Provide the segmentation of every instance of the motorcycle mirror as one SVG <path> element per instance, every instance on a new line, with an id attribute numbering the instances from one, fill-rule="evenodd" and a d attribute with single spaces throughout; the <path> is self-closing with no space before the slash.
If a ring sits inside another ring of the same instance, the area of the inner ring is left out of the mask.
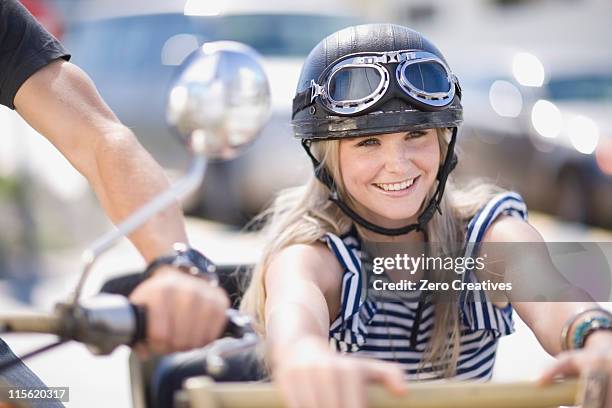
<path id="1" fill-rule="evenodd" d="M 166 115 L 168 123 L 192 152 L 210 159 L 229 159 L 235 157 L 243 147 L 249 144 L 256 136 L 267 120 L 270 112 L 270 92 L 267 77 L 260 63 L 258 54 L 251 48 L 241 43 L 230 41 L 220 41 L 205 44 L 190 55 L 181 67 L 168 94 Z"/>
<path id="2" fill-rule="evenodd" d="M 167 190 L 149 201 L 112 230 L 95 241 L 82 255 L 84 266 L 70 304 L 75 307 L 96 259 L 119 241 L 142 225 L 153 216 L 197 189 L 204 177 L 207 159 L 228 159 L 233 157 L 256 137 L 268 119 L 270 110 L 270 93 L 267 77 L 259 61 L 258 55 L 252 48 L 237 42 L 224 41 L 207 43 L 190 55 L 180 67 L 169 93 L 167 107 L 167 121 L 195 156 L 186 174 L 178 180 Z"/>

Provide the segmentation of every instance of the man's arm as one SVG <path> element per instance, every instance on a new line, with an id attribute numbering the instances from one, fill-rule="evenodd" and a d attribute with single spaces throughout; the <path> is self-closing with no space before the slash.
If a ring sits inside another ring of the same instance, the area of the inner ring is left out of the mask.
<path id="1" fill-rule="evenodd" d="M 51 141 L 60 151 L 88 180 L 96 192 L 106 212 L 115 224 L 119 222 L 168 186 L 168 181 L 161 168 L 138 142 L 132 132 L 119 121 L 101 98 L 92 82 L 80 68 L 63 60 L 56 60 L 38 71 L 28 78 L 19 89 L 14 99 L 16 110 L 28 123 Z M 152 351 L 159 353 L 184 350 L 204 345 L 218 337 L 222 332 L 226 320 L 224 312 L 229 306 L 229 300 L 224 291 L 201 279 L 187 275 L 169 267 L 161 267 L 155 275 L 138 286 L 130 296 L 130 301 L 146 307 L 148 312 L 147 329 L 147 344 Z M 147 261 L 168 253 L 175 242 L 187 242 L 180 205 L 176 204 L 154 217 L 129 237 Z"/>
<path id="2" fill-rule="evenodd" d="M 114 223 L 118 223 L 161 191 L 168 187 L 168 181 L 162 169 L 139 143 L 131 131 L 120 122 L 99 95 L 93 83 L 83 71 L 73 64 L 62 60 L 56 60 L 38 71 L 24 82 L 14 98 L 15 109 L 29 124 L 53 143 L 80 173 L 86 177 L 96 193 L 106 212 Z M 178 203 L 153 218 L 131 235 L 130 239 L 147 261 L 170 251 L 174 242 L 187 242 L 181 210 Z"/>

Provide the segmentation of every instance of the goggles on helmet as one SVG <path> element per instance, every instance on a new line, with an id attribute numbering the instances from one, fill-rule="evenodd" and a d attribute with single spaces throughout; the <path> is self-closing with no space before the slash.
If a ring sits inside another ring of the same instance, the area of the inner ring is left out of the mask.
<path id="1" fill-rule="evenodd" d="M 452 103 L 455 95 L 461 97 L 461 90 L 457 79 L 441 58 L 427 51 L 415 50 L 373 53 L 358 53 L 349 55 L 327 67 L 321 74 L 318 83 L 311 79 L 310 87 L 294 97 L 293 114 L 312 104 L 317 100 L 322 107 L 330 113 L 342 116 L 351 116 L 361 114 L 374 109 L 393 97 L 399 98 L 422 110 L 433 111 L 444 109 Z"/>

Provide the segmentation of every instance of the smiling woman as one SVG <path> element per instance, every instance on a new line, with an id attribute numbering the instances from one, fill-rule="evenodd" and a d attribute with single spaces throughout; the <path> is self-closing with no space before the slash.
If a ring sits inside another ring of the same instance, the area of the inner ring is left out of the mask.
<path id="1" fill-rule="evenodd" d="M 498 309 L 486 320 L 476 318 L 478 312 L 449 302 L 437 305 L 423 299 L 403 304 L 393 301 L 380 303 L 363 292 L 360 279 L 362 241 L 437 242 L 446 253 L 455 252 L 464 241 L 467 222 L 491 199 L 503 204 L 495 215 L 514 211 L 517 215 L 525 216 L 524 205 L 518 198 L 498 194 L 502 190 L 482 183 L 475 189 L 463 192 L 447 179 L 456 163 L 454 148 L 457 127 L 463 119 L 458 81 L 447 66 L 439 50 L 419 34 L 404 27 L 389 25 L 367 25 L 343 30 L 322 41 L 311 53 L 303 69 L 294 103 L 294 128 L 315 168 L 314 177 L 304 186 L 281 194 L 270 211 L 268 229 L 272 237 L 243 301 L 243 308 L 253 314 L 280 354 L 289 340 L 274 330 L 276 304 L 312 310 L 312 300 L 296 301 L 305 296 L 304 283 L 314 284 L 322 302 L 317 301 L 317 319 L 324 327 L 318 334 L 331 340 L 338 350 L 355 352 L 401 363 L 400 367 L 409 378 L 437 378 L 448 376 L 467 378 L 486 378 L 490 376 L 497 337 L 512 331 L 510 315 Z M 460 353 L 461 347 L 477 338 L 484 348 L 479 362 Z M 354 74 L 357 67 L 375 67 L 380 76 L 346 75 L 340 82 L 338 73 L 347 68 Z M 306 320 L 301 323 L 308 326 L 287 335 L 301 337 L 315 328 Z M 420 356 L 415 360 L 400 359 L 396 353 L 400 350 Z M 461 327 L 460 314 L 473 317 L 467 328 Z M 389 348 L 380 336 L 407 346 Z M 345 100 L 331 100 L 325 86 L 335 85 L 333 96 Z M 316 260 L 311 267 L 298 264 L 303 258 Z M 305 97 L 310 92 L 320 95 L 313 100 Z M 328 66 L 317 65 L 324 55 Z M 273 367 L 277 357 L 273 348 L 271 359 Z M 340 92 L 339 85 L 347 87 L 351 92 Z M 302 322 L 301 312 L 296 311 L 297 322 Z M 373 43 L 370 38 L 383 38 L 381 42 Z M 496 331 L 485 330 L 486 326 L 500 328 Z M 375 79 L 382 81 L 378 86 L 371 82 Z"/>
<path id="2" fill-rule="evenodd" d="M 314 174 L 304 186 L 282 192 L 264 215 L 268 241 L 240 307 L 252 315 L 268 342 L 267 362 L 286 404 L 291 407 L 365 407 L 365 383 L 379 382 L 396 395 L 406 390 L 403 380 L 490 380 L 499 338 L 513 332 L 512 307 L 506 302 L 491 303 L 474 269 L 467 267 L 462 276 L 434 267 L 417 271 L 427 275 L 427 291 L 409 287 L 405 294 L 368 292 L 367 264 L 374 256 L 372 247 L 379 243 L 394 243 L 403 248 L 423 244 L 431 257 L 458 254 L 475 258 L 482 242 L 541 241 L 540 235 L 526 222 L 527 208 L 519 195 L 475 179 L 471 186 L 458 188 L 449 177 L 457 162 L 454 146 L 462 119 L 461 89 L 440 51 L 422 35 L 405 27 L 388 24 L 373 24 L 346 28 L 322 40 L 310 53 L 303 66 L 293 104 L 292 127 L 313 164 Z M 549 353 L 559 353 L 563 321 L 574 315 L 586 330 L 594 328 L 581 310 L 594 305 L 527 303 L 514 302 L 517 310 Z M 402 282 L 390 273 L 385 278 L 390 284 Z M 495 261 L 484 260 L 485 268 L 495 270 Z M 600 311 L 593 312 L 612 325 Z"/>

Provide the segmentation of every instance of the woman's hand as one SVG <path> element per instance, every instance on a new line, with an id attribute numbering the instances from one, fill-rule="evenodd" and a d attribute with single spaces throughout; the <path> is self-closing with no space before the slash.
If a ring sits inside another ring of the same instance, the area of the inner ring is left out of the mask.
<path id="1" fill-rule="evenodd" d="M 561 353 L 557 357 L 557 362 L 551 367 L 543 373 L 539 380 L 540 385 L 550 384 L 556 376 L 573 376 L 586 375 L 587 373 L 600 372 L 607 374 L 607 393 L 605 408 L 612 408 L 612 331 L 598 331 L 593 333 L 588 337 L 584 348 Z"/>
<path id="2" fill-rule="evenodd" d="M 404 373 L 399 365 L 381 361 L 344 356 L 333 352 L 326 341 L 319 338 L 311 337 L 299 341 L 287 352 L 276 361 L 276 366 L 274 370 L 274 378 L 287 406 L 291 408 L 338 408 L 342 407 L 353 408 L 363 408 L 367 407 L 366 392 L 366 384 L 371 383 L 381 383 L 390 392 L 396 395 L 401 395 L 407 391 L 403 381 Z"/>
<path id="3" fill-rule="evenodd" d="M 163 267 L 158 269 L 153 276 L 139 285 L 130 296 L 130 301 L 136 304 L 145 306 L 147 310 L 147 339 L 145 344 L 139 344 L 136 349 L 142 357 L 146 357 L 149 351 L 159 354 L 181 351 L 203 346 L 216 339 L 221 335 L 226 323 L 225 311 L 230 305 L 229 298 L 222 288 L 213 286 L 207 281 L 184 273 L 169 267 Z"/>

